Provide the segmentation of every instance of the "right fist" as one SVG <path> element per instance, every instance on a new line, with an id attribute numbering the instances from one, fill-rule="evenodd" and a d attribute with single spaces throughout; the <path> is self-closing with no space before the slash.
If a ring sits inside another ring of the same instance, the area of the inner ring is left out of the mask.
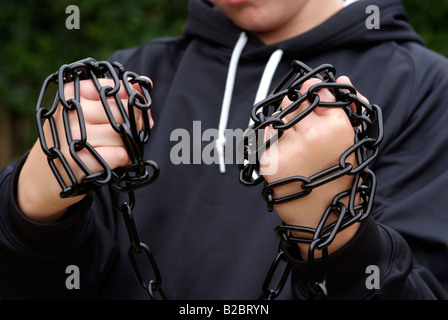
<path id="1" fill-rule="evenodd" d="M 80 93 L 79 102 L 82 107 L 82 112 L 85 129 L 86 140 L 93 150 L 85 148 L 75 153 L 79 159 L 88 169 L 92 173 L 102 172 L 104 169 L 92 153 L 97 153 L 107 164 L 111 170 L 130 165 L 131 161 L 124 143 L 119 133 L 115 131 L 104 109 L 99 92 L 91 80 L 81 80 L 80 85 Z M 32 149 L 23 167 L 19 177 L 17 196 L 19 207 L 29 218 L 42 222 L 51 222 L 60 218 L 68 207 L 82 199 L 83 195 L 63 199 L 60 197 L 61 187 L 49 166 L 46 156 L 38 140 Z M 63 108 L 60 104 L 53 115 L 56 133 L 59 139 L 59 149 L 78 182 L 87 175 L 71 156 L 66 136 L 66 130 L 64 122 L 69 124 L 69 131 L 72 141 L 81 139 L 80 119 L 77 112 L 68 111 L 64 121 Z M 113 96 L 107 98 L 109 108 L 116 124 L 122 124 L 124 119 Z M 149 111 L 134 110 L 137 133 L 144 127 L 143 112 L 148 112 L 149 121 L 151 128 L 153 123 Z M 49 124 L 46 120 L 43 129 L 47 150 L 54 146 L 52 130 Z M 72 185 L 67 173 L 59 158 L 55 159 L 54 164 L 67 186 Z M 75 96 L 73 83 L 64 84 L 64 95 L 67 101 Z M 118 95 L 127 113 L 128 94 L 122 84 Z M 98 79 L 100 85 L 114 87 L 113 79 Z M 139 90 L 138 85 L 132 85 L 132 90 Z"/>

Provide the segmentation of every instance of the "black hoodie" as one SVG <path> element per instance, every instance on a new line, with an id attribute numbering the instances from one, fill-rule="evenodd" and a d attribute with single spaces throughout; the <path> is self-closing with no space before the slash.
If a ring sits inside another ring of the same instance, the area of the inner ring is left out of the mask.
<path id="1" fill-rule="evenodd" d="M 205 0 L 191 0 L 184 36 L 154 40 L 135 48 L 117 51 L 110 58 L 123 64 L 125 68 L 150 77 L 154 82 L 152 114 L 156 122 L 144 155 L 160 164 L 160 177 L 155 183 L 136 191 L 134 215 L 141 241 L 149 244 L 162 274 L 162 288 L 169 299 L 257 299 L 269 268 L 278 251 L 279 241 L 273 229 L 282 222 L 275 213 L 269 213 L 260 193 L 261 187 L 246 187 L 239 183 L 236 159 L 229 158 L 224 167 L 217 164 L 217 157 L 210 159 L 202 155 L 210 155 L 209 147 L 219 140 L 215 133 L 248 128 L 251 105 L 267 94 L 266 88 L 273 87 L 289 71 L 292 60 L 297 59 L 312 67 L 325 63 L 334 64 L 338 75 L 347 75 L 359 91 L 383 110 L 385 135 L 378 158 L 371 166 L 377 177 L 378 185 L 373 212 L 352 240 L 329 258 L 327 284 L 330 299 L 446 299 L 448 292 L 448 196 L 448 153 L 447 148 L 448 60 L 425 48 L 422 39 L 411 29 L 400 0 L 376 0 L 355 2 L 312 30 L 289 40 L 267 46 L 251 35 L 240 30 L 218 10 Z M 122 218 L 113 213 L 108 193 L 103 191 L 93 199 L 89 197 L 70 208 L 63 220 L 51 225 L 41 225 L 26 219 L 17 207 L 15 196 L 18 175 L 25 156 L 21 160 L 7 167 L 0 175 L 0 296 L 4 298 L 54 298 L 147 299 L 146 295 L 133 276 L 127 255 L 129 240 Z M 291 250 L 287 255 L 293 263 L 292 275 L 278 299 L 306 299 L 310 297 L 307 285 L 307 264 Z M 80 289 L 67 290 L 65 282 L 69 275 L 65 269 L 71 265 L 78 266 L 81 277 Z M 367 5 L 377 5 L 380 11 L 379 29 L 366 28 Z M 380 276 L 379 288 L 369 287 L 370 266 L 376 266 Z M 226 157 L 232 149 L 228 139 L 225 148 Z M 191 148 L 182 148 L 188 136 Z M 234 57 L 236 69 L 231 66 L 232 53 Z"/>

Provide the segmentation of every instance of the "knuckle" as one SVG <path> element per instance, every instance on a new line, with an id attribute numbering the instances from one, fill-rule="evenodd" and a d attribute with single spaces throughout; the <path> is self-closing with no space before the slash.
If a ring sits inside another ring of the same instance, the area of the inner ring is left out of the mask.
<path id="1" fill-rule="evenodd" d="M 117 167 L 122 167 L 127 165 L 130 164 L 130 161 L 127 150 L 125 147 L 126 146 L 119 146 L 115 148 L 117 150 L 114 150 L 114 156 L 113 156 L 116 162 L 115 165 Z"/>

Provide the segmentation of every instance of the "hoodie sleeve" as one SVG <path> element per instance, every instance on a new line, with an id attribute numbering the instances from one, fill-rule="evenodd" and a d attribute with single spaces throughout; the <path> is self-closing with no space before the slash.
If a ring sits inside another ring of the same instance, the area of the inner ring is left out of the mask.
<path id="1" fill-rule="evenodd" d="M 86 196 L 83 200 L 69 208 L 63 219 L 53 224 L 40 224 L 26 218 L 18 206 L 16 199 L 17 180 L 21 169 L 27 157 L 26 153 L 21 159 L 3 169 L 0 174 L 0 299 L 77 299 L 101 298 L 128 293 L 130 297 L 133 293 L 125 290 L 132 290 L 135 280 L 126 257 L 120 253 L 121 247 L 117 234 L 125 232 L 123 221 L 114 212 L 113 206 L 106 186 L 93 198 Z M 121 50 L 114 53 L 110 60 L 120 61 L 127 69 L 143 74 L 145 69 L 149 74 L 156 66 L 164 72 L 156 72 L 161 78 L 152 78 L 158 85 L 158 92 L 166 92 L 164 88 L 170 85 L 169 79 L 176 67 L 175 63 L 177 55 L 181 53 L 186 43 L 184 39 L 179 37 L 174 39 L 158 39 L 134 49 Z M 69 276 L 66 272 L 67 267 L 73 265 L 79 267 L 81 278 L 80 290 L 68 290 L 65 283 Z M 117 289 L 104 289 L 114 281 L 112 274 L 119 264 L 125 265 L 124 271 L 120 271 L 120 277 L 128 277 L 133 285 L 123 285 L 119 282 Z M 161 58 L 169 52 L 172 56 L 170 59 Z M 151 59 L 140 59 L 138 55 L 155 58 Z M 141 298 L 142 291 L 138 288 L 137 297 Z M 165 97 L 157 97 L 159 102 Z M 149 65 L 152 60 L 157 62 Z"/>
<path id="2" fill-rule="evenodd" d="M 379 224 L 372 217 L 364 222 L 356 236 L 345 246 L 330 256 L 327 262 L 328 270 L 325 278 L 328 295 L 327 299 L 346 300 L 371 299 L 412 300 L 421 300 L 444 299 L 448 297 L 445 290 L 441 284 L 427 268 L 414 264 L 412 251 L 405 241 L 398 232 L 387 226 Z M 292 273 L 292 289 L 294 297 L 297 299 L 324 298 L 320 295 L 312 296 L 308 287 L 308 263 L 300 258 L 299 251 L 292 247 L 286 249 L 287 256 L 294 266 Z M 315 270 L 322 270 L 322 259 L 317 259 L 314 266 Z"/>
<path id="3" fill-rule="evenodd" d="M 375 85 L 371 95 L 367 89 L 359 89 L 374 101 L 378 101 L 383 110 L 385 135 L 378 158 L 371 168 L 376 174 L 378 185 L 372 214 L 362 225 L 356 236 L 342 248 L 328 257 L 328 270 L 326 280 L 329 299 L 448 299 L 448 272 L 446 266 L 448 254 L 448 198 L 446 194 L 448 187 L 448 151 L 447 147 L 448 99 L 448 63 L 446 59 L 415 44 L 395 47 L 390 63 L 394 68 L 384 69 L 384 81 Z M 308 264 L 300 259 L 293 247 L 287 249 L 287 254 L 295 267 L 293 273 L 293 290 L 297 299 L 308 297 L 307 278 Z M 318 261 L 315 267 L 320 270 L 322 261 Z"/>
<path id="4" fill-rule="evenodd" d="M 92 198 L 88 196 L 78 203 L 70 207 L 62 220 L 52 224 L 40 224 L 26 218 L 18 206 L 16 199 L 17 182 L 20 170 L 27 157 L 26 153 L 20 160 L 7 166 L 0 174 L 0 299 L 39 299 L 90 298 L 96 295 L 99 284 L 97 280 L 101 271 L 99 267 L 100 262 L 95 262 L 95 244 L 92 235 L 94 224 L 93 216 L 90 212 L 92 202 Z M 74 265 L 82 271 L 81 284 L 80 290 L 67 290 L 66 281 L 70 274 L 67 268 Z M 101 255 L 107 255 L 109 251 L 105 247 Z"/>

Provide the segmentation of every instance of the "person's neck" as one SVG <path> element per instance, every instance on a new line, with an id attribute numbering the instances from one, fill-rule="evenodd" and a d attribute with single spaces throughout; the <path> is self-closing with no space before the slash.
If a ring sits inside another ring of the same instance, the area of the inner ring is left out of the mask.
<path id="1" fill-rule="evenodd" d="M 312 0 L 306 2 L 298 13 L 287 23 L 278 28 L 265 32 L 254 32 L 253 34 L 264 43 L 268 45 L 286 40 L 307 32 L 325 21 L 339 11 L 344 8 L 344 0 Z M 320 5 L 316 4 L 320 1 Z"/>

